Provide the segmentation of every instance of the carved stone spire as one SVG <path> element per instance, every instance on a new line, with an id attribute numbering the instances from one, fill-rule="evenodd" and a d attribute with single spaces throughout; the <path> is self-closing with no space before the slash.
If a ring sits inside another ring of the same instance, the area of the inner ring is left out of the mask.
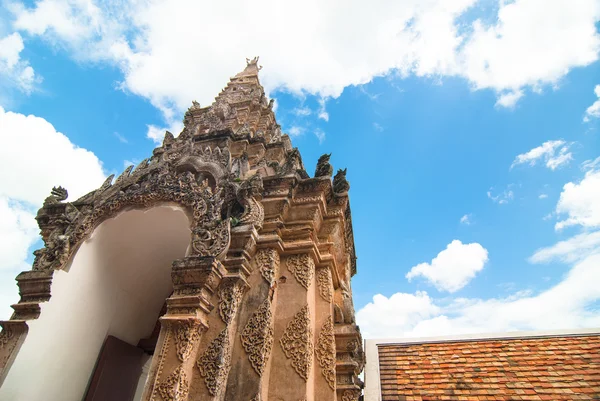
<path id="1" fill-rule="evenodd" d="M 273 111 L 273 102 L 267 99 L 264 89 L 260 83 L 258 75 L 261 68 L 258 64 L 258 56 L 251 60 L 247 59 L 247 64 L 244 70 L 232 77 L 227 85 L 216 98 L 211 106 L 202 108 L 195 104 L 187 111 L 184 122 L 187 130 L 194 136 L 208 136 L 212 134 L 229 130 L 239 139 L 256 139 L 263 140 L 267 143 L 281 142 L 281 130 L 276 121 Z"/>

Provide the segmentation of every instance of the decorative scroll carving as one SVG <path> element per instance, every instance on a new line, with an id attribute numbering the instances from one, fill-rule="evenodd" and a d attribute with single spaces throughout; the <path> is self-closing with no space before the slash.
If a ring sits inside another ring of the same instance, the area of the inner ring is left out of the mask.
<path id="1" fill-rule="evenodd" d="M 331 152 L 330 154 L 323 154 L 318 160 L 314 176 L 317 177 L 331 177 L 333 173 L 333 168 L 329 161 L 331 156 Z"/>
<path id="2" fill-rule="evenodd" d="M 212 396 L 216 396 L 219 391 L 226 383 L 227 376 L 231 366 L 231 347 L 228 335 L 227 328 L 225 328 L 211 343 L 202 356 L 198 359 L 197 364 L 201 375 L 204 379 L 206 385 L 209 392 Z"/>
<path id="3" fill-rule="evenodd" d="M 238 197 L 239 201 L 244 207 L 244 212 L 238 221 L 242 224 L 252 224 L 258 229 L 262 228 L 264 220 L 264 209 L 261 203 L 257 198 L 260 197 L 263 191 L 263 182 L 259 175 L 256 174 L 242 184 L 238 192 Z"/>
<path id="4" fill-rule="evenodd" d="M 339 169 L 334 177 L 333 182 L 333 191 L 336 193 L 343 193 L 349 191 L 350 187 L 350 185 L 347 180 L 346 177 L 347 169 Z"/>
<path id="5" fill-rule="evenodd" d="M 13 332 L 11 328 L 9 327 L 4 327 L 0 333 L 0 349 L 7 345 L 12 338 L 13 336 Z"/>
<path id="6" fill-rule="evenodd" d="M 319 363 L 323 375 L 331 389 L 335 390 L 336 376 L 335 372 L 336 358 L 336 346 L 334 332 L 334 326 L 332 317 L 330 316 L 326 320 L 321 329 L 315 349 L 316 358 Z"/>
<path id="7" fill-rule="evenodd" d="M 176 327 L 174 329 L 174 340 L 176 348 L 176 352 L 178 357 L 181 362 L 185 362 L 190 356 L 195 345 L 199 340 L 201 335 L 200 334 L 201 327 L 198 322 L 190 321 L 181 322 L 175 323 Z"/>
<path id="8" fill-rule="evenodd" d="M 332 302 L 333 294 L 331 272 L 327 266 L 323 267 L 317 268 L 316 275 L 316 280 L 318 287 L 320 296 L 327 302 Z"/>
<path id="9" fill-rule="evenodd" d="M 342 396 L 342 397 L 341 401 L 358 401 L 358 400 L 360 396 L 360 390 L 345 390 Z"/>
<path id="10" fill-rule="evenodd" d="M 315 266 L 313 259 L 307 254 L 296 254 L 288 257 L 286 262 L 288 270 L 292 273 L 300 284 L 306 289 L 309 287 L 314 274 Z"/>
<path id="11" fill-rule="evenodd" d="M 310 327 L 310 316 L 307 304 L 297 313 L 287 326 L 281 339 L 280 344 L 287 358 L 291 359 L 291 363 L 296 372 L 307 382 L 312 363 L 313 346 L 312 339 L 312 331 Z"/>
<path id="12" fill-rule="evenodd" d="M 53 187 L 51 191 L 51 195 L 47 197 L 44 201 L 44 206 L 53 205 L 61 202 L 66 200 L 68 197 L 68 191 L 64 188 L 60 186 L 56 187 Z"/>
<path id="13" fill-rule="evenodd" d="M 271 311 L 269 298 L 267 298 L 252 316 L 241 333 L 241 343 L 248 355 L 249 360 L 256 373 L 261 377 L 271 352 L 273 341 L 273 316 Z"/>
<path id="14" fill-rule="evenodd" d="M 275 279 L 278 273 L 278 269 L 280 261 L 279 254 L 276 249 L 272 248 L 265 248 L 259 250 L 256 254 L 256 262 L 263 278 L 272 286 L 275 281 Z"/>
<path id="15" fill-rule="evenodd" d="M 187 399 L 189 388 L 189 383 L 186 375 L 181 366 L 180 366 L 162 383 L 158 385 L 158 393 L 164 401 L 182 401 Z"/>
<path id="16" fill-rule="evenodd" d="M 218 294 L 220 302 L 219 303 L 219 314 L 224 323 L 227 325 L 231 322 L 236 313 L 242 299 L 244 292 L 243 283 L 240 281 L 227 280 L 222 283 Z"/>

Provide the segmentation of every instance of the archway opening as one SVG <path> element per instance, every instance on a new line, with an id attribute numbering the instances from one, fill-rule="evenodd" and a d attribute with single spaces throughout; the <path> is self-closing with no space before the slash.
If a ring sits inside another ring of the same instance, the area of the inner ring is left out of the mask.
<path id="1" fill-rule="evenodd" d="M 20 400 L 81 401 L 85 395 L 106 338 L 113 337 L 136 347 L 142 339 L 151 337 L 166 299 L 172 291 L 171 270 L 172 261 L 185 256 L 188 252 L 190 240 L 190 220 L 182 208 L 171 206 L 159 206 L 148 210 L 130 210 L 103 222 L 81 246 L 65 270 L 54 272 L 50 301 L 41 305 L 42 311 L 39 319 L 28 322 L 29 332 L 0 390 L 0 399 Z"/>

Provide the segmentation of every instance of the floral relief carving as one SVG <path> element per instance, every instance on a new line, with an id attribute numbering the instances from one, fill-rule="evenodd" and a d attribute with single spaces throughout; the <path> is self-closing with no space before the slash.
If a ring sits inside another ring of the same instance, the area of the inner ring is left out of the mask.
<path id="1" fill-rule="evenodd" d="M 198 360 L 197 365 L 209 392 L 212 396 L 216 396 L 220 390 L 224 387 L 231 365 L 231 347 L 226 327 L 211 343 L 207 349 Z"/>
<path id="2" fill-rule="evenodd" d="M 312 363 L 313 346 L 312 339 L 312 331 L 310 325 L 310 314 L 307 304 L 297 313 L 287 326 L 281 339 L 280 344 L 287 358 L 291 359 L 291 363 L 296 372 L 307 382 Z"/>
<path id="3" fill-rule="evenodd" d="M 275 281 L 275 277 L 277 276 L 280 259 L 279 254 L 276 249 L 272 248 L 265 248 L 259 250 L 256 255 L 256 261 L 259 268 L 261 274 L 264 279 L 272 286 Z"/>
<path id="4" fill-rule="evenodd" d="M 238 309 L 244 293 L 243 283 L 240 281 L 233 281 L 229 280 L 222 283 L 219 293 L 219 314 L 224 323 L 227 325 L 232 321 Z"/>
<path id="5" fill-rule="evenodd" d="M 332 302 L 333 298 L 332 279 L 331 272 L 327 266 L 323 267 L 317 268 L 316 275 L 316 280 L 320 296 L 327 302 Z"/>
<path id="6" fill-rule="evenodd" d="M 185 373 L 180 365 L 164 382 L 158 385 L 158 392 L 161 398 L 165 401 L 182 401 L 187 399 L 189 388 L 189 384 L 186 373 Z"/>
<path id="7" fill-rule="evenodd" d="M 340 401 L 358 401 L 360 395 L 360 391 L 358 390 L 345 390 L 343 394 L 342 395 L 342 400 Z"/>
<path id="8" fill-rule="evenodd" d="M 248 356 L 250 363 L 258 375 L 262 376 L 264 370 L 272 349 L 273 339 L 273 315 L 270 306 L 270 300 L 267 298 L 252 316 L 244 328 L 241 334 L 241 342 Z"/>
<path id="9" fill-rule="evenodd" d="M 323 325 L 320 332 L 315 350 L 316 358 L 321 368 L 322 373 L 324 377 L 331 389 L 335 390 L 336 375 L 335 371 L 336 359 L 336 348 L 334 332 L 334 326 L 332 317 L 330 315 Z"/>
<path id="10" fill-rule="evenodd" d="M 175 323 L 176 326 L 174 330 L 174 339 L 177 356 L 181 362 L 185 362 L 191 354 L 195 345 L 200 339 L 201 335 L 200 333 L 201 327 L 198 322 L 190 321 L 181 322 Z"/>
<path id="11" fill-rule="evenodd" d="M 314 275 L 315 266 L 314 262 L 312 258 L 309 254 L 297 254 L 288 257 L 286 263 L 288 269 L 294 276 L 299 283 L 307 290 L 311 282 Z"/>

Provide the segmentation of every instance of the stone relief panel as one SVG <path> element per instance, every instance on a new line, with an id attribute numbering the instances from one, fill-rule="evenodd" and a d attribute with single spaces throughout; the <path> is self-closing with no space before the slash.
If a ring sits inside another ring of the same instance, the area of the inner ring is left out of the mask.
<path id="1" fill-rule="evenodd" d="M 336 390 L 336 376 L 335 372 L 336 360 L 336 346 L 334 332 L 334 324 L 331 315 L 322 326 L 315 349 L 316 358 L 321 368 L 322 374 L 327 382 L 331 389 Z"/>
<path id="2" fill-rule="evenodd" d="M 333 287 L 331 273 L 330 269 L 326 266 L 317 269 L 316 274 L 316 280 L 319 292 L 321 298 L 328 302 L 332 302 L 333 298 Z"/>
<path id="3" fill-rule="evenodd" d="M 296 279 L 307 291 L 314 275 L 315 267 L 314 261 L 309 254 L 298 254 L 287 257 L 286 263 L 288 270 L 293 274 Z"/>
<path id="4" fill-rule="evenodd" d="M 231 345 L 229 339 L 227 327 L 211 342 L 211 343 L 204 353 L 200 357 L 197 362 L 197 366 L 209 392 L 212 396 L 216 396 L 226 383 L 227 376 L 231 366 Z"/>
<path id="5" fill-rule="evenodd" d="M 194 347 L 200 339 L 201 335 L 201 327 L 198 322 L 190 321 L 183 321 L 185 322 L 173 323 L 175 327 L 171 328 L 174 332 L 174 339 L 177 357 L 181 362 L 185 362 L 190 356 Z"/>
<path id="6" fill-rule="evenodd" d="M 163 401 L 183 401 L 187 399 L 189 388 L 189 382 L 186 374 L 180 365 L 172 374 L 168 376 L 166 380 L 158 385 L 158 392 Z"/>
<path id="7" fill-rule="evenodd" d="M 300 310 L 288 324 L 280 341 L 280 344 L 287 358 L 291 359 L 291 363 L 296 372 L 307 382 L 312 364 L 313 354 L 312 331 L 310 326 L 311 322 L 308 304 Z"/>
<path id="8" fill-rule="evenodd" d="M 224 323 L 227 325 L 232 321 L 238 309 L 244 294 L 244 284 L 240 281 L 228 280 L 222 283 L 218 294 L 219 300 L 219 314 Z"/>
<path id="9" fill-rule="evenodd" d="M 253 368 L 259 376 L 262 376 L 272 349 L 273 341 L 273 315 L 271 311 L 269 298 L 267 298 L 252 316 L 244 328 L 241 334 L 241 342 L 248 356 L 250 362 Z"/>
<path id="10" fill-rule="evenodd" d="M 272 248 L 265 248 L 260 250 L 255 254 L 256 262 L 262 276 L 269 284 L 271 286 L 273 285 L 277 276 L 280 262 L 279 254 L 276 249 Z"/>

